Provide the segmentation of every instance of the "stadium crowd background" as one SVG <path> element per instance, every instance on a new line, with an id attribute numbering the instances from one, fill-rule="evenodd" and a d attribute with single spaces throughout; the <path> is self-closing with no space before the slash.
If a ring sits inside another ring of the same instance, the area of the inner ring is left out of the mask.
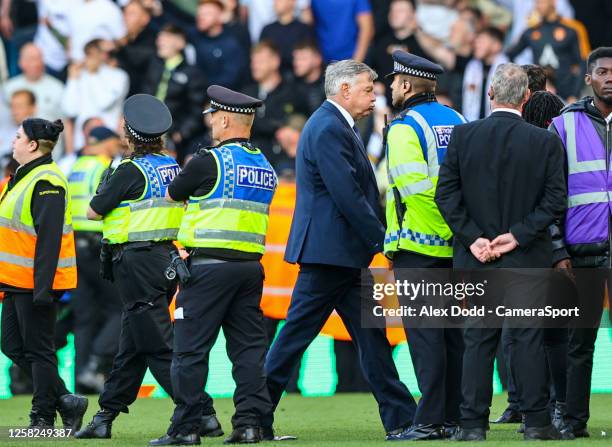
<path id="1" fill-rule="evenodd" d="M 0 28 L 3 43 L 0 47 L 0 179 L 16 168 L 11 158 L 11 142 L 20 123 L 30 116 L 64 120 L 67 131 L 53 156 L 67 174 L 81 148 L 88 144 L 89 130 L 103 125 L 121 134 L 121 106 L 128 95 L 147 92 L 165 101 L 175 120 L 167 139 L 167 147 L 183 165 L 198 147 L 212 144 L 209 128 L 201 113 L 207 102 L 205 92 L 208 84 L 224 85 L 264 100 L 265 106 L 257 111 L 252 140 L 266 155 L 282 178 L 291 180 L 300 131 L 309 116 L 324 101 L 323 76 L 327 62 L 350 58 L 365 61 L 379 73 L 375 113 L 359 124 L 372 162 L 377 168 L 380 191 L 386 190 L 382 145 L 383 116 L 394 113 L 389 106 L 389 88 L 383 76 L 392 71 L 391 53 L 399 48 L 437 61 L 446 68 L 437 92 L 438 99 L 475 120 L 488 115 L 487 80 L 498 64 L 511 59 L 522 64 L 544 65 L 548 88 L 569 103 L 582 95 L 584 60 L 591 48 L 612 44 L 612 0 L 157 0 L 0 0 Z M 219 371 L 212 365 L 211 373 L 225 380 L 211 381 L 218 396 L 232 392 L 227 370 Z M 545 14 L 551 20 L 555 9 L 560 17 L 550 34 L 534 29 Z M 322 379 L 320 383 L 300 383 L 300 389 L 326 394 L 333 380 Z M 358 372 L 351 368 L 343 373 L 351 391 L 365 386 Z M 353 348 L 349 343 L 335 343 L 338 366 L 355 354 L 347 354 L 341 363 L 339 351 Z M 609 386 L 594 375 L 594 386 L 604 390 Z M 326 356 L 328 344 L 313 346 Z M 402 350 L 404 362 L 409 356 Z"/>

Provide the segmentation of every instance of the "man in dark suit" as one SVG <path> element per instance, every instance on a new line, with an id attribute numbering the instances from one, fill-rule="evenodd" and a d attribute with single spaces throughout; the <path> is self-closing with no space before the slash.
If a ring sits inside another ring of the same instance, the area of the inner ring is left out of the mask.
<path id="1" fill-rule="evenodd" d="M 563 149 L 559 138 L 524 122 L 520 112 L 529 95 L 527 74 L 516 64 L 504 64 L 499 67 L 494 75 L 489 93 L 494 111 L 490 117 L 457 127 L 453 131 L 445 160 L 441 166 L 436 194 L 436 203 L 454 235 L 454 267 L 463 269 L 500 268 L 549 268 L 552 264 L 552 244 L 547 227 L 563 214 L 567 199 L 563 173 Z M 495 354 L 502 328 L 475 328 L 468 324 L 464 333 L 465 350 L 463 366 L 461 428 L 455 436 L 455 440 L 485 440 L 492 392 L 491 379 Z M 560 433 L 551 425 L 548 410 L 548 379 L 541 328 L 509 328 L 513 340 L 512 359 L 522 412 L 526 415 L 524 439 L 560 439 Z M 521 287 L 521 276 L 513 273 L 512 280 L 491 292 L 515 296 L 521 293 L 533 303 L 546 294 L 546 282 L 536 281 L 538 289 Z M 535 281 L 525 280 L 522 284 L 530 284 Z"/>
<path id="2" fill-rule="evenodd" d="M 367 269 L 374 255 L 383 250 L 384 228 L 381 223 L 376 180 L 354 120 L 370 115 L 374 106 L 373 82 L 377 74 L 366 65 L 352 60 L 345 60 L 329 66 L 326 72 L 325 85 L 327 99 L 308 121 L 300 138 L 296 162 L 297 184 L 297 200 L 285 260 L 300 265 L 300 272 L 294 290 L 286 321 L 266 359 L 267 384 L 275 408 L 302 354 L 317 335 L 334 309 L 340 315 L 357 347 L 362 370 L 378 403 L 381 418 L 387 432 L 392 433 L 410 424 L 416 409 L 415 401 L 398 376 L 384 329 L 365 329 L 361 321 L 362 287 L 373 288 L 373 278 Z M 273 438 L 271 414 L 269 420 L 263 422 L 266 439 Z"/>

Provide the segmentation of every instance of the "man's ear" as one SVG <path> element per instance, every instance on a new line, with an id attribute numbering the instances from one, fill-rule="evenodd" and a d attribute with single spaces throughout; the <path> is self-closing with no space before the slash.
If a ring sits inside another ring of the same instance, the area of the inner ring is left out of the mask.
<path id="1" fill-rule="evenodd" d="M 413 89 L 413 87 L 412 83 L 408 80 L 406 80 L 405 83 L 405 93 L 411 93 Z"/>
<path id="2" fill-rule="evenodd" d="M 585 83 L 587 86 L 591 86 L 592 84 L 592 77 L 590 73 L 586 73 L 588 74 L 585 74 Z"/>
<path id="3" fill-rule="evenodd" d="M 490 87 L 488 93 L 489 98 L 490 100 L 494 100 L 495 99 L 494 95 L 494 91 L 492 87 Z"/>
<path id="4" fill-rule="evenodd" d="M 342 83 L 340 91 L 341 89 L 342 96 L 347 100 L 350 94 L 350 84 L 348 83 Z"/>

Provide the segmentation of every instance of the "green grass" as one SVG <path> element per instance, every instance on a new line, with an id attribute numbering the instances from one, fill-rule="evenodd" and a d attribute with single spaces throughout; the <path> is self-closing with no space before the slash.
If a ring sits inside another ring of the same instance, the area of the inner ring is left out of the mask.
<path id="1" fill-rule="evenodd" d="M 307 398 L 289 394 L 283 398 L 276 414 L 277 434 L 292 434 L 298 436 L 298 441 L 281 443 L 288 447 L 397 445 L 384 443 L 384 431 L 379 419 L 376 403 L 369 394 L 346 394 L 320 398 Z M 30 402 L 28 397 L 18 397 L 8 400 L 0 400 L 0 425 L 4 431 L 0 446 L 46 446 L 76 444 L 105 447 L 146 445 L 148 440 L 162 435 L 166 430 L 173 407 L 170 399 L 139 399 L 130 409 L 130 414 L 120 416 L 113 426 L 113 440 L 78 441 L 74 439 L 63 441 L 9 441 L 4 436 L 7 427 L 26 426 Z M 612 445 L 612 394 L 595 394 L 591 402 L 591 419 L 589 427 L 592 437 L 587 440 L 576 440 L 571 443 L 549 442 L 545 446 L 568 445 Z M 522 445 L 522 436 L 515 433 L 516 425 L 493 426 L 488 435 L 488 446 L 507 446 Z M 230 420 L 233 410 L 232 400 L 228 399 L 216 399 L 215 406 L 226 433 L 231 429 Z M 505 394 L 494 397 L 492 415 L 497 416 L 505 407 Z M 203 445 L 221 446 L 223 438 L 206 438 L 202 440 Z M 90 405 L 86 418 L 87 423 L 97 408 L 97 401 L 90 397 Z M 448 445 L 448 441 L 427 442 L 427 446 Z M 608 432 L 608 436 L 602 437 L 602 431 Z"/>

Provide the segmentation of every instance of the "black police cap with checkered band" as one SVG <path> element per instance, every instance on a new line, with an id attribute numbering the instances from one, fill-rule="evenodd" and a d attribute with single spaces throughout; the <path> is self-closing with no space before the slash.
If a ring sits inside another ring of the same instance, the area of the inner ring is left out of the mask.
<path id="1" fill-rule="evenodd" d="M 264 103 L 258 99 L 229 89 L 218 85 L 211 85 L 207 90 L 207 94 L 210 99 L 211 107 L 203 112 L 205 114 L 221 110 L 234 113 L 247 114 L 254 114 L 256 108 L 261 106 Z"/>
<path id="2" fill-rule="evenodd" d="M 424 78 L 436 81 L 438 75 L 444 73 L 444 69 L 439 65 L 419 56 L 400 50 L 395 50 L 392 55 L 394 63 L 393 72 L 386 75 L 388 77 L 397 74 L 404 74 L 410 76 Z"/>
<path id="3" fill-rule="evenodd" d="M 173 122 L 171 114 L 167 106 L 157 98 L 151 95 L 145 94 L 135 94 L 127 99 L 124 104 L 124 114 L 126 129 L 135 139 L 141 142 L 151 142 L 158 138 L 169 130 Z"/>

